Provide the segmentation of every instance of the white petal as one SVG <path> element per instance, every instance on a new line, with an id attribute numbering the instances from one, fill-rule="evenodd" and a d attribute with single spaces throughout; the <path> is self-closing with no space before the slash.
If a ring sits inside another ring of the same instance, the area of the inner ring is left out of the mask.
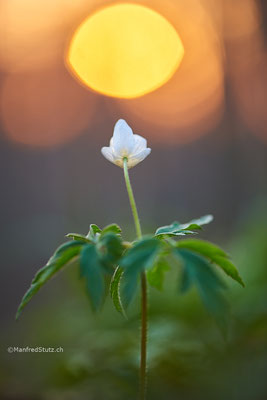
<path id="1" fill-rule="evenodd" d="M 132 129 L 129 126 L 123 119 L 119 119 L 115 125 L 114 130 L 113 136 L 112 145 L 114 152 L 117 156 L 126 157 L 130 155 L 134 147 L 135 141 Z"/>
<path id="2" fill-rule="evenodd" d="M 135 144 L 133 150 L 133 154 L 138 153 L 145 149 L 147 146 L 147 140 L 141 136 L 137 134 L 132 135 L 134 136 Z"/>
<path id="3" fill-rule="evenodd" d="M 101 150 L 101 152 L 106 159 L 114 163 L 115 162 L 112 150 L 110 147 L 102 147 Z"/>
<path id="4" fill-rule="evenodd" d="M 128 160 L 128 167 L 131 168 L 133 167 L 142 161 L 151 153 L 151 149 L 149 148 L 145 148 L 140 152 L 131 156 Z"/>

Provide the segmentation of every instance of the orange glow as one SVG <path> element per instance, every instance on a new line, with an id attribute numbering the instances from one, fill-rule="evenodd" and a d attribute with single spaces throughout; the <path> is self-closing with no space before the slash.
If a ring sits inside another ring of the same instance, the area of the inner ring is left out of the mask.
<path id="1" fill-rule="evenodd" d="M 125 4 L 117 4 L 104 8 L 90 16 L 78 27 L 71 42 L 68 54 L 68 62 L 71 69 L 85 85 L 103 94 L 114 97 L 127 98 L 135 98 L 156 89 L 165 83 L 174 73 L 181 61 L 184 53 L 183 45 L 177 33 L 170 23 L 158 13 L 144 6 L 124 3 Z"/>
<path id="2" fill-rule="evenodd" d="M 256 33 L 260 26 L 258 11 L 258 7 L 255 0 L 239 0 L 229 1 L 229 0 L 224 2 L 224 34 L 227 39 L 234 40 L 238 40 L 244 38 L 248 38 L 255 33 Z"/>
<path id="3" fill-rule="evenodd" d="M 267 144 L 267 114 L 266 110 L 267 98 L 267 78 L 266 74 L 267 68 L 267 55 L 262 58 L 261 62 L 250 66 L 246 71 L 242 70 L 242 75 L 238 77 L 236 75 L 233 85 L 237 102 L 237 108 L 242 119 L 249 128 L 255 134 Z"/>
<path id="4" fill-rule="evenodd" d="M 117 99 L 115 102 L 122 116 L 135 124 L 138 128 L 146 131 L 159 140 L 165 142 L 168 136 L 168 141 L 179 142 L 187 142 L 207 132 L 219 123 L 223 110 L 224 88 L 224 77 L 220 41 L 207 10 L 200 3 L 193 0 L 171 2 L 156 0 L 150 0 L 145 2 L 149 6 L 153 4 L 154 9 L 160 12 L 170 21 L 180 34 L 185 50 L 184 57 L 180 67 L 169 81 L 156 91 L 140 98 L 131 100 Z"/>
<path id="5" fill-rule="evenodd" d="M 32 70 L 38 67 L 42 68 L 51 65 L 61 58 L 64 50 L 66 36 L 71 24 L 79 17 L 83 11 L 83 7 L 88 6 L 88 0 L 77 0 L 73 1 L 65 0 L 8 0 L 1 2 L 0 25 L 0 35 L 2 39 L 0 42 L 1 68 L 10 71 Z M 90 0 L 90 4 L 94 1 Z"/>
<path id="6" fill-rule="evenodd" d="M 236 0 L 233 4 L 229 4 L 225 7 L 226 33 L 228 53 L 231 58 L 231 62 L 228 67 L 229 75 L 232 85 L 232 89 L 238 113 L 242 120 L 255 135 L 267 142 L 267 115 L 266 111 L 267 97 L 267 55 L 262 34 L 260 16 L 254 0 Z M 241 8 L 242 10 L 242 22 L 236 24 L 235 16 L 239 14 Z"/>
<path id="7" fill-rule="evenodd" d="M 3 127 L 8 137 L 17 142 L 34 146 L 56 146 L 70 141 L 80 135 L 83 130 L 87 129 L 94 114 L 97 97 L 89 93 L 77 84 L 67 73 L 62 67 L 57 69 L 17 74 L 10 74 L 4 82 L 2 90 L 0 103 Z"/>

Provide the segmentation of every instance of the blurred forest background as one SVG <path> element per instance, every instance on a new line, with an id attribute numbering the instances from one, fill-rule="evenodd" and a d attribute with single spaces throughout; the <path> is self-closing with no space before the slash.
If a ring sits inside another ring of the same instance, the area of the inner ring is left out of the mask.
<path id="1" fill-rule="evenodd" d="M 185 48 L 184 59 L 172 78 L 159 89 L 139 98 L 129 100 L 106 97 L 83 87 L 67 70 L 64 59 L 70 37 L 81 21 L 98 8 L 115 2 L 100 0 L 2 0 L 0 10 L 0 83 L 1 265 L 1 355 L 0 400 L 114 400 L 135 398 L 138 369 L 139 327 L 138 299 L 129 311 L 129 320 L 125 321 L 115 312 L 109 299 L 100 315 L 93 315 L 76 269 L 70 267 L 44 287 L 27 308 L 17 323 L 14 319 L 16 309 L 35 272 L 43 265 L 68 232 L 87 233 L 90 222 L 102 227 L 113 222 L 118 223 L 129 240 L 134 239 L 134 231 L 121 169 L 104 160 L 99 149 L 108 143 L 115 121 L 120 118 L 126 119 L 135 132 L 147 138 L 153 153 L 142 163 L 130 172 L 144 232 L 152 232 L 159 226 L 212 213 L 216 219 L 201 236 L 219 244 L 230 252 L 246 284 L 245 290 L 230 282 L 228 293 L 232 314 L 228 340 L 223 338 L 194 291 L 184 296 L 177 294 L 178 271 L 174 270 L 168 275 L 163 293 L 150 289 L 149 399 L 262 400 L 267 398 L 267 157 L 267 2 L 252 0 L 151 0 L 130 1 L 151 7 L 167 18 L 179 33 Z M 7 353 L 7 346 L 64 347 L 64 353 Z"/>

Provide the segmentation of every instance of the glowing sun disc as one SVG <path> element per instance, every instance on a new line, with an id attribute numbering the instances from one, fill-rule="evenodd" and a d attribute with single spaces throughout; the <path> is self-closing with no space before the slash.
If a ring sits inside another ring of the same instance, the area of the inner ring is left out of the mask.
<path id="1" fill-rule="evenodd" d="M 127 4 L 117 4 L 104 8 L 89 16 L 76 30 L 70 44 L 67 57 L 67 62 L 70 69 L 85 85 L 98 92 L 109 96 L 123 98 L 135 98 L 150 92 L 163 85 L 173 75 L 183 58 L 184 50 L 180 37 L 172 25 L 161 15 L 152 9 L 139 5 L 125 3 Z"/>

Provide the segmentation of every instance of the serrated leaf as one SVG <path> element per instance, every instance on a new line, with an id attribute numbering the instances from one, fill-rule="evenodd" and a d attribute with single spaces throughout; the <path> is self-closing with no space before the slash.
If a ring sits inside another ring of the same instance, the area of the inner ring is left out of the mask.
<path id="1" fill-rule="evenodd" d="M 190 222 L 183 224 L 182 224 L 178 222 L 174 222 L 170 225 L 164 226 L 157 229 L 155 235 L 158 236 L 184 236 L 188 234 L 196 234 L 195 230 L 199 230 L 202 229 L 201 226 L 207 224 L 213 220 L 213 219 L 212 215 L 207 215 L 197 219 L 191 220 Z"/>
<path id="2" fill-rule="evenodd" d="M 136 291 L 140 274 L 147 269 L 152 268 L 155 261 L 158 255 L 161 250 L 162 246 L 161 242 L 155 238 L 151 237 L 146 237 L 148 238 L 143 238 L 135 242 L 132 248 L 129 249 L 122 258 L 119 264 L 124 270 L 122 290 L 122 294 L 123 302 L 127 306 L 132 299 Z"/>
<path id="3" fill-rule="evenodd" d="M 122 231 L 120 227 L 116 224 L 111 224 L 109 225 L 104 228 L 103 229 L 101 233 L 101 236 L 105 235 L 107 233 L 113 233 L 119 235 L 120 235 Z"/>
<path id="4" fill-rule="evenodd" d="M 208 261 L 202 257 L 188 250 L 182 249 L 176 249 L 176 254 L 182 259 L 183 265 L 182 281 L 181 290 L 184 291 L 189 289 L 194 283 L 207 310 L 211 313 L 222 330 L 225 331 L 228 311 L 228 305 L 222 290 L 226 288 L 224 284 L 211 267 Z"/>
<path id="5" fill-rule="evenodd" d="M 155 265 L 155 266 L 147 271 L 147 275 L 148 283 L 153 287 L 161 291 L 163 288 L 163 284 L 165 273 L 166 272 L 170 270 L 170 266 L 166 258 L 160 257 L 157 261 Z"/>
<path id="6" fill-rule="evenodd" d="M 81 277 L 85 277 L 87 291 L 92 304 L 92 308 L 96 311 L 100 308 L 103 302 L 105 292 L 104 277 L 104 273 L 102 264 L 98 253 L 95 244 L 89 244 L 84 246 L 80 254 L 80 265 Z"/>
<path id="7" fill-rule="evenodd" d="M 110 287 L 110 294 L 114 305 L 117 311 L 123 315 L 125 318 L 126 316 L 125 311 L 124 311 L 121 300 L 120 295 L 120 284 L 121 278 L 123 274 L 123 270 L 122 268 L 118 266 L 115 271 L 111 280 Z"/>
<path id="8" fill-rule="evenodd" d="M 176 246 L 180 248 L 185 248 L 193 251 L 203 256 L 207 257 L 211 261 L 220 267 L 226 274 L 239 283 L 244 287 L 244 283 L 241 278 L 237 269 L 232 262 L 228 259 L 228 255 L 220 248 L 212 243 L 206 241 L 193 239 L 189 239 L 187 240 L 183 240 L 176 243 Z"/>
<path id="9" fill-rule="evenodd" d="M 72 241 L 64 244 L 59 247 L 54 254 L 49 260 L 47 264 L 42 268 L 38 271 L 33 279 L 30 287 L 23 297 L 17 311 L 16 318 L 17 319 L 23 309 L 31 299 L 49 279 L 51 279 L 60 269 L 66 265 L 78 255 L 81 249 L 85 242 L 72 242 Z"/>
<path id="10" fill-rule="evenodd" d="M 66 237 L 71 238 L 74 240 L 78 240 L 79 242 L 79 240 L 89 243 L 91 242 L 87 237 L 81 234 L 77 233 L 68 233 L 66 236 Z"/>

